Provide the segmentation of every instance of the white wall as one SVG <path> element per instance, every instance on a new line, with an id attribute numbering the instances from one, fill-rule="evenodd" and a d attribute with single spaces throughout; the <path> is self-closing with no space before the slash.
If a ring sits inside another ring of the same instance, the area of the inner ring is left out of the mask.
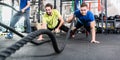
<path id="1" fill-rule="evenodd" d="M 114 15 L 119 14 L 120 16 L 120 0 L 107 0 L 108 2 L 108 6 L 107 4 L 108 8 L 108 15 Z"/>

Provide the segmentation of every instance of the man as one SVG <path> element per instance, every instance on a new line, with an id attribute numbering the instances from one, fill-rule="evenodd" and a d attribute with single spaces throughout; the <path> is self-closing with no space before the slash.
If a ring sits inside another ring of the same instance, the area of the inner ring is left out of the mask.
<path id="1" fill-rule="evenodd" d="M 10 23 L 10 27 L 14 28 L 15 25 L 19 20 L 23 15 L 25 18 L 24 24 L 26 28 L 26 32 L 29 33 L 31 32 L 31 29 L 29 17 L 30 4 L 30 0 L 20 0 L 20 12 L 16 13 L 12 18 Z M 11 32 L 7 34 L 6 38 L 10 39 L 14 37 L 13 36 L 12 32 Z"/>
<path id="2" fill-rule="evenodd" d="M 46 28 L 52 31 L 53 30 L 55 30 L 55 32 L 59 32 L 60 30 L 60 29 L 66 32 L 68 32 L 69 27 L 68 29 L 67 27 L 63 25 L 64 23 L 64 21 L 62 17 L 59 12 L 55 9 L 53 9 L 53 6 L 49 3 L 45 5 L 45 9 L 46 13 L 44 14 L 42 18 L 43 18 L 42 21 L 42 29 L 46 29 Z M 38 40 L 42 40 L 43 39 L 41 34 L 38 39 Z"/>
<path id="3" fill-rule="evenodd" d="M 89 11 L 86 3 L 82 3 L 80 9 L 81 10 L 76 10 L 73 15 L 70 16 L 67 21 L 69 23 L 73 21 L 71 20 L 75 20 L 75 17 L 78 18 L 77 22 L 74 29 L 73 30 L 72 34 L 71 32 L 71 37 L 72 37 L 76 36 L 74 34 L 77 29 L 83 26 L 86 28 L 87 32 L 90 32 L 91 30 L 92 38 L 91 43 L 101 43 L 98 41 L 96 41 L 95 37 L 96 39 L 95 25 L 95 19 L 93 13 L 90 11 Z"/>

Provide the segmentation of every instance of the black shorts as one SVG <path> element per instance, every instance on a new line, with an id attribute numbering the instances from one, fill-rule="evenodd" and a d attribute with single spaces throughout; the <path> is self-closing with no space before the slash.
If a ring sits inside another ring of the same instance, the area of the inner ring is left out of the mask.
<path id="1" fill-rule="evenodd" d="M 69 28 L 64 25 L 63 24 L 60 28 L 60 30 L 63 30 L 64 32 L 68 32 Z M 49 28 L 47 25 L 47 29 L 51 30 L 50 31 L 54 30 L 59 26 L 60 22 L 58 19 L 58 23 L 56 27 L 54 28 Z"/>
<path id="2" fill-rule="evenodd" d="M 90 30 L 90 26 L 86 26 L 85 24 L 81 24 L 80 22 L 77 22 L 75 25 L 76 28 L 78 29 L 82 27 L 83 25 L 85 29 L 89 32 L 90 32 L 91 28 Z"/>

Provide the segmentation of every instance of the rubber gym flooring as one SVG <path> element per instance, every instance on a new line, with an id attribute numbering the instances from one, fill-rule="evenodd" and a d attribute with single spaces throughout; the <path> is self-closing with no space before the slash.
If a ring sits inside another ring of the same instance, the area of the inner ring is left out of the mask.
<path id="1" fill-rule="evenodd" d="M 97 35 L 96 39 L 100 41 L 101 42 L 100 44 L 96 44 L 90 43 L 90 35 L 87 39 L 85 35 L 86 34 L 77 34 L 75 38 L 73 39 L 69 39 L 67 42 L 67 44 L 63 52 L 59 54 L 54 54 L 54 51 L 51 44 L 50 46 L 50 43 L 47 43 L 37 46 L 31 43 L 29 43 L 24 46 L 19 50 L 6 59 L 7 60 L 118 60 L 120 59 L 119 55 L 120 57 L 120 35 L 118 34 L 97 34 Z M 10 46 L 16 42 L 21 39 L 21 38 L 15 35 L 13 39 L 5 39 L 5 37 L 4 36 L 0 36 L 0 51 L 4 50 L 5 48 Z M 63 39 L 65 38 L 60 38 Z"/>

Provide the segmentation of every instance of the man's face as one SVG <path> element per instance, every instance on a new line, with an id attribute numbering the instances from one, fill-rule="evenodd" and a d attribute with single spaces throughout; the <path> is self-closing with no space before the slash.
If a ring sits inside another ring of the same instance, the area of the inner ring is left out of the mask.
<path id="1" fill-rule="evenodd" d="M 87 10 L 88 10 L 86 6 L 85 7 L 81 7 L 80 10 L 80 11 L 82 15 L 86 15 L 87 14 Z"/>
<path id="2" fill-rule="evenodd" d="M 51 7 L 46 7 L 45 10 L 48 15 L 51 15 L 52 14 L 52 10 Z"/>

